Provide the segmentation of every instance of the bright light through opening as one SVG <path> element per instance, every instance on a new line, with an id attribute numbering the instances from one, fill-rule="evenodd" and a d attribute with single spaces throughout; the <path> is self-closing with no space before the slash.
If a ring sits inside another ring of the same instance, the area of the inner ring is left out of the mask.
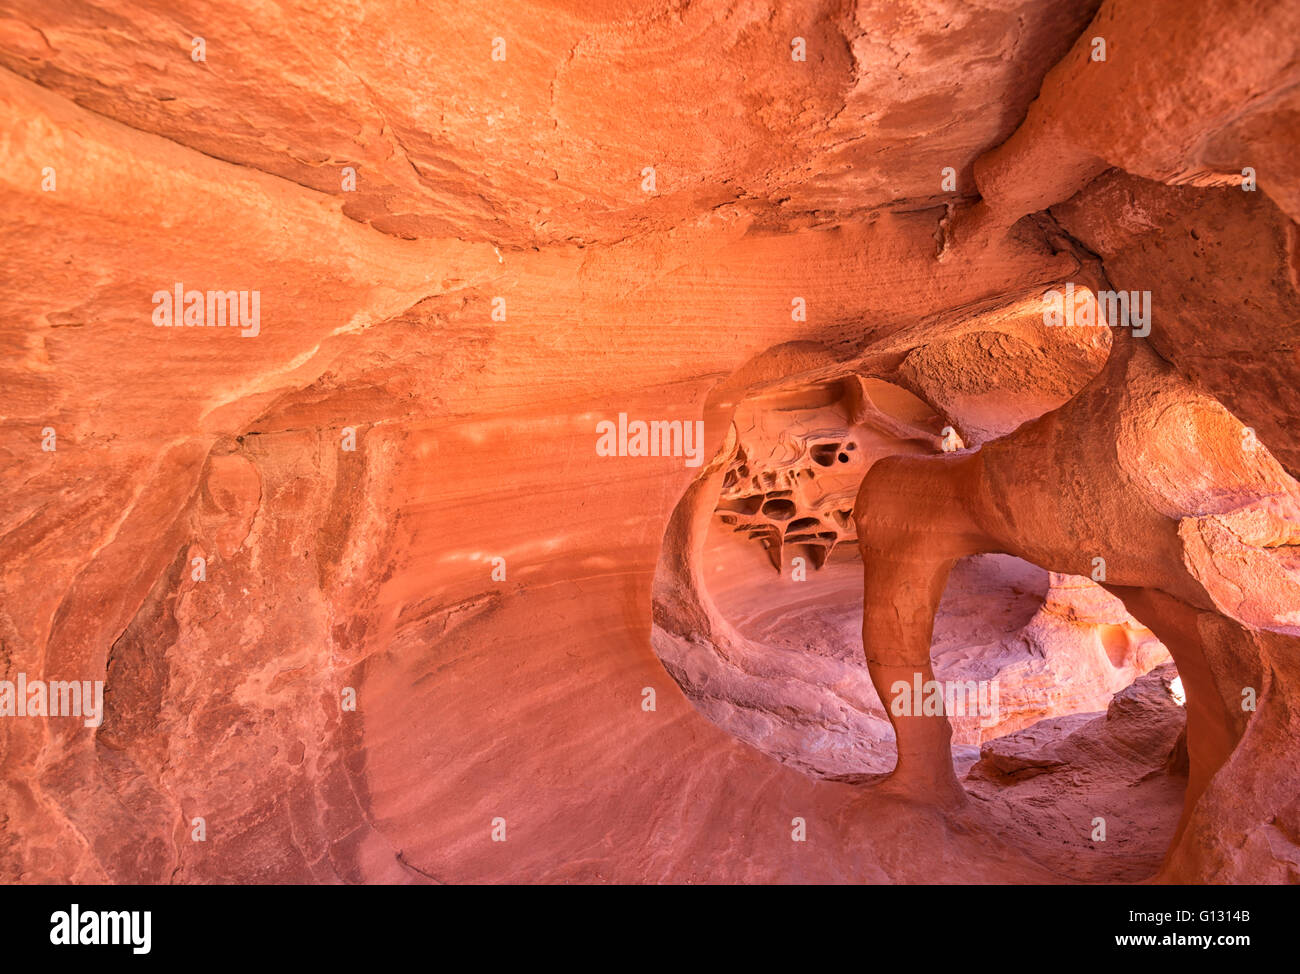
<path id="1" fill-rule="evenodd" d="M 1175 677 L 1168 685 L 1169 692 L 1175 703 L 1180 706 L 1184 705 L 1186 699 L 1181 677 Z"/>

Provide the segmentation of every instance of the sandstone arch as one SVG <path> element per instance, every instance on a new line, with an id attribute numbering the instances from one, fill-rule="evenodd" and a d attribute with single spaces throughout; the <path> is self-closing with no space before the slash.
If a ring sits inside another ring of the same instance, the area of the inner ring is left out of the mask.
<path id="1" fill-rule="evenodd" d="M 1284 783 L 1297 755 L 1286 688 L 1296 685 L 1300 633 L 1286 605 L 1300 604 L 1300 584 L 1276 549 L 1292 541 L 1300 524 L 1300 487 L 1264 449 L 1242 451 L 1242 425 L 1216 402 L 1194 388 L 1137 340 L 1120 335 L 1103 370 L 1085 390 L 1059 409 L 978 450 L 955 457 L 892 458 L 876 465 L 863 481 L 854 513 L 864 560 L 864 648 L 878 690 L 919 671 L 930 680 L 929 635 L 945 579 L 957 557 L 978 552 L 1003 551 L 1056 571 L 1086 575 L 1094 556 L 1106 559 L 1106 587 L 1170 646 L 1186 687 L 1190 773 L 1185 808 L 1164 875 L 1174 879 L 1284 880 L 1294 873 L 1294 844 L 1269 841 L 1294 816 L 1295 796 Z M 917 797 L 938 795 L 954 806 L 965 800 L 948 758 L 949 724 L 944 717 L 894 717 L 899 759 L 889 787 Z M 1212 467 L 1150 465 L 1143 477 L 1143 450 L 1168 450 L 1171 442 L 1218 462 Z M 1245 593 L 1263 575 L 1273 582 L 1279 605 L 1229 604 L 1229 592 Z M 1237 748 L 1249 754 L 1256 773 L 1244 782 L 1232 768 Z M 1212 832 L 1198 822 L 1231 809 L 1232 830 Z M 1261 690 L 1258 713 L 1240 709 L 1245 687 Z M 1190 411 L 1205 417 L 1200 424 L 1185 422 Z M 1277 750 L 1262 754 L 1262 739 Z"/>

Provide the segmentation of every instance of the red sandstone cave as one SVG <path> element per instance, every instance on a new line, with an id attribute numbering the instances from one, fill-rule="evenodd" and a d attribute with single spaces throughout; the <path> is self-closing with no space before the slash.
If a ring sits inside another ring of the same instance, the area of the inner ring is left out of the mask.
<path id="1" fill-rule="evenodd" d="M 560 0 L 262 5 L 0 1 L 0 795 L 0 882 L 7 884 L 839 883 L 1300 884 L 1300 0 Z"/>

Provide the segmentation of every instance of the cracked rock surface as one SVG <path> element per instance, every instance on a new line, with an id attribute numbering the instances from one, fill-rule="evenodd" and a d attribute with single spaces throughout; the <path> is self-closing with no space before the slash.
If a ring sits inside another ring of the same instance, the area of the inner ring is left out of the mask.
<path id="1" fill-rule="evenodd" d="M 0 549 L 0 679 L 104 681 L 103 721 L 0 715 L 0 881 L 9 883 L 922 882 L 1300 882 L 1300 227 L 1300 3 L 1245 0 L 806 0 L 574 0 L 260 5 L 0 0 Z M 156 293 L 258 291 L 259 328 L 157 326 Z M 1049 325 L 1043 295 L 1071 284 L 1091 312 L 1111 290 L 1149 295 L 1150 329 Z M 618 419 L 704 425 L 700 466 L 674 451 L 598 453 L 596 425 Z M 897 714 L 895 683 L 997 683 L 996 714 Z"/>

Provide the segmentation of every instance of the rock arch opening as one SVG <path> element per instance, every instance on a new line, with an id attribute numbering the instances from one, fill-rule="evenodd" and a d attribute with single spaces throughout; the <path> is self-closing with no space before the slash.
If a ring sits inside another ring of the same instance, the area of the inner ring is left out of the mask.
<path id="1" fill-rule="evenodd" d="M 1016 493 L 983 466 L 1019 442 L 1041 443 L 1078 409 L 1101 409 L 1115 376 L 1096 381 L 1101 370 L 1129 370 L 1121 389 L 1142 388 L 1132 370 L 1155 372 L 1166 397 L 1196 396 L 1131 346 L 1077 350 L 1075 371 L 1051 390 L 1029 388 L 1000 416 L 980 392 L 972 420 L 962 398 L 914 365 L 938 357 L 920 341 L 889 372 L 826 362 L 798 374 L 753 381 L 741 396 L 724 386 L 716 398 L 730 413 L 726 442 L 679 503 L 667 532 L 656 582 L 654 646 L 664 665 L 700 711 L 743 741 L 812 776 L 885 789 L 906 799 L 953 809 L 975 800 L 990 821 L 1027 838 L 1041 861 L 1080 881 L 1138 880 L 1175 865 L 1194 803 L 1240 735 L 1239 721 L 1204 713 L 1206 637 L 1188 634 L 1215 612 L 1204 599 L 1190 608 L 1157 588 L 1159 572 L 1139 586 L 1134 579 L 1152 563 L 1097 569 L 1117 556 L 1078 527 L 1071 553 L 1044 549 L 1036 534 L 1008 540 L 979 521 L 983 504 L 1014 513 Z M 1215 499 L 1215 516 L 1250 525 L 1257 550 L 1285 548 L 1290 478 L 1268 462 L 1239 469 L 1216 486 L 1185 485 L 1187 461 L 1164 468 L 1186 488 L 1181 494 L 1153 476 L 1145 482 L 1185 506 L 1189 490 Z M 1231 418 L 1209 399 L 1178 408 L 1157 396 L 1141 403 L 1148 416 L 1212 415 L 1195 435 Z M 1023 496 L 1051 546 L 1061 516 L 1029 487 Z M 1112 828 L 1110 846 L 1082 826 L 1087 812 Z M 944 427 L 953 426 L 969 445 L 952 454 L 942 448 Z M 925 712 L 932 685 L 944 699 L 936 716 Z M 1061 480 L 1076 468 L 1048 448 Z M 1277 571 L 1291 571 L 1284 553 L 1268 563 Z M 1025 484 L 1042 474 L 1019 471 Z M 1054 506 L 1072 503 L 1065 490 Z"/>

